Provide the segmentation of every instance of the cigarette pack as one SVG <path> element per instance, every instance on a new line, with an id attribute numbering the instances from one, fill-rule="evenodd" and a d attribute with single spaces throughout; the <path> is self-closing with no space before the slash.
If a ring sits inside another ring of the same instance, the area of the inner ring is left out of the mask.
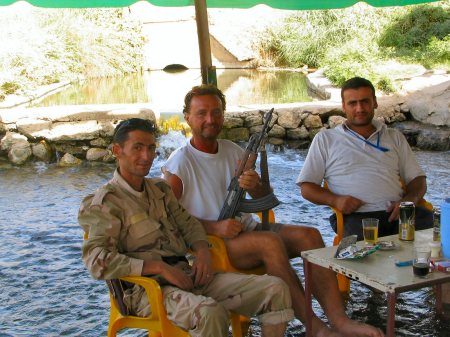
<path id="1" fill-rule="evenodd" d="M 439 271 L 443 272 L 450 273 L 450 261 L 439 261 L 435 262 L 435 263 L 438 270 Z"/>

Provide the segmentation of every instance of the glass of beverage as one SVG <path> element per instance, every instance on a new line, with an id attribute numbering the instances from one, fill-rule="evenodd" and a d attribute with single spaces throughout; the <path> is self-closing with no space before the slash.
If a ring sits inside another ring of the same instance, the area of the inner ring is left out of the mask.
<path id="1" fill-rule="evenodd" d="M 366 219 L 362 219 L 364 241 L 368 244 L 375 245 L 378 240 L 378 228 L 379 220 L 375 218 L 364 218 Z"/>
<path id="2" fill-rule="evenodd" d="M 429 247 L 415 247 L 414 251 L 413 268 L 414 275 L 421 277 L 425 277 L 429 272 L 431 251 Z"/>

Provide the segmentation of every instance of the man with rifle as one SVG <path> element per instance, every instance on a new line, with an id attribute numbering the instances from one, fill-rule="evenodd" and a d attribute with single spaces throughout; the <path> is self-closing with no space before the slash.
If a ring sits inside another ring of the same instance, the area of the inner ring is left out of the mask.
<path id="1" fill-rule="evenodd" d="M 224 239 L 230 261 L 238 269 L 251 269 L 263 265 L 269 275 L 278 276 L 286 282 L 290 289 L 295 317 L 305 322 L 305 300 L 303 287 L 288 259 L 300 256 L 301 251 L 324 247 L 322 237 L 317 229 L 305 226 L 270 223 L 270 230 L 262 230 L 262 225 L 253 220 L 250 214 L 243 213 L 239 218 L 225 218 L 218 220 L 227 197 L 227 188 L 235 176 L 237 163 L 242 159 L 244 151 L 237 145 L 229 141 L 217 138 L 223 126 L 226 103 L 223 93 L 216 87 L 209 85 L 202 85 L 192 88 L 185 97 L 184 116 L 192 131 L 192 137 L 185 145 L 173 152 L 162 169 L 165 178 L 169 183 L 180 202 L 188 211 L 202 222 L 208 234 L 215 235 Z M 313 317 L 313 335 L 318 336 L 384 336 L 380 330 L 371 326 L 351 320 L 346 315 L 334 272 L 315 265 L 312 270 L 314 285 L 313 293 L 322 306 L 331 326 L 329 327 L 317 317 Z M 237 179 L 240 188 L 249 193 L 251 197 L 257 200 L 271 193 L 271 188 L 262 183 L 251 162 L 247 167 L 241 168 L 242 172 Z"/>
<path id="2" fill-rule="evenodd" d="M 125 276 L 144 276 L 154 278 L 161 286 L 163 300 L 169 320 L 179 327 L 189 332 L 191 337 L 227 337 L 229 328 L 229 310 L 248 316 L 257 316 L 262 323 L 262 337 L 283 337 L 287 323 L 293 318 L 288 287 L 280 278 L 266 275 L 245 275 L 238 273 L 212 272 L 210 252 L 205 231 L 202 225 L 181 206 L 168 185 L 163 179 L 146 177 L 156 156 L 156 127 L 151 121 L 138 118 L 133 118 L 121 122 L 115 129 L 112 147 L 118 165 L 111 180 L 84 199 L 81 205 L 78 218 L 80 224 L 88 235 L 83 245 L 82 257 L 91 275 L 97 279 L 113 280 Z M 131 314 L 143 317 L 149 316 L 152 311 L 144 289 L 138 285 L 122 284 L 125 288 L 122 303 Z M 191 266 L 186 257 L 189 247 L 196 256 Z"/>

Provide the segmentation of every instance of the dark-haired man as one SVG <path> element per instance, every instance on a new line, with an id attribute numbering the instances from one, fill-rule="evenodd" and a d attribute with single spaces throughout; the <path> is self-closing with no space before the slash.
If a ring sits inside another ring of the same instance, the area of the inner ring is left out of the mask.
<path id="1" fill-rule="evenodd" d="M 261 231 L 261 224 L 256 223 L 249 214 L 244 214 L 240 220 L 228 219 L 217 221 L 221 208 L 225 201 L 227 190 L 243 151 L 239 146 L 229 141 L 217 138 L 223 126 L 226 103 L 224 95 L 218 88 L 210 85 L 203 85 L 192 88 L 185 96 L 184 117 L 192 131 L 192 137 L 185 145 L 173 152 L 162 169 L 176 196 L 187 210 L 202 222 L 208 234 L 216 235 L 224 239 L 230 261 L 238 269 L 251 269 L 263 265 L 269 275 L 278 276 L 289 285 L 295 317 L 304 322 L 306 317 L 304 292 L 300 281 L 289 260 L 300 256 L 301 251 L 323 247 L 324 243 L 320 234 L 315 228 L 305 226 L 287 225 L 276 223 L 271 225 L 271 231 Z M 314 314 L 313 321 L 313 336 L 382 336 L 381 330 L 349 319 L 346 314 L 338 288 L 335 274 L 329 270 L 316 266 L 313 269 L 313 293 L 323 307 L 331 325 L 331 329 Z M 268 191 L 261 183 L 260 176 L 252 169 L 244 171 L 238 182 L 254 199 L 262 196 Z"/>
<path id="2" fill-rule="evenodd" d="M 93 277 L 97 279 L 112 279 L 125 276 L 142 275 L 154 278 L 161 284 L 164 304 L 170 320 L 194 337 L 216 336 L 228 337 L 229 309 L 247 316 L 258 316 L 262 324 L 262 335 L 266 337 L 283 337 L 287 322 L 293 318 L 288 287 L 281 279 L 267 275 L 261 276 L 232 273 L 213 273 L 211 269 L 211 258 L 205 231 L 201 224 L 180 205 L 167 183 L 162 179 L 145 178 L 151 168 L 156 149 L 154 124 L 147 120 L 135 118 L 120 123 L 116 128 L 113 141 L 112 151 L 117 160 L 118 166 L 111 181 L 83 200 L 79 213 L 79 223 L 89 235 L 83 246 L 83 260 Z M 125 291 L 124 301 L 132 312 L 139 316 L 148 316 L 151 311 L 144 289 L 136 285 Z M 195 252 L 196 257 L 191 267 L 185 256 L 189 247 Z"/>
<path id="3" fill-rule="evenodd" d="M 297 180 L 304 198 L 316 204 L 332 206 L 344 214 L 344 236 L 357 233 L 359 241 L 363 239 L 361 220 L 368 217 L 379 219 L 379 237 L 398 233 L 399 206 L 401 201 L 410 201 L 417 203 L 426 193 L 426 178 L 404 136 L 399 132 L 374 119 L 374 112 L 378 105 L 374 88 L 371 82 L 363 78 L 355 77 L 345 82 L 341 90 L 342 108 L 348 118 L 345 123 L 333 129 L 324 130 L 318 133 L 313 140 L 303 167 Z M 432 227 L 432 213 L 420 207 L 416 207 L 416 229 L 423 229 Z M 330 219 L 333 228 L 336 232 L 336 218 L 334 214 Z M 329 191 L 321 186 L 323 179 L 327 180 Z M 401 180 L 405 185 L 405 192 L 402 188 Z"/>

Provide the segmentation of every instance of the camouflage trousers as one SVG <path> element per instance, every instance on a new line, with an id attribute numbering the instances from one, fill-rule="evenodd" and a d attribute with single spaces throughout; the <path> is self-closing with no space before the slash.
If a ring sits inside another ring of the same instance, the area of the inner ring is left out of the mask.
<path id="1" fill-rule="evenodd" d="M 291 308 L 291 299 L 288 287 L 282 280 L 277 277 L 266 275 L 249 275 L 237 273 L 215 273 L 214 278 L 206 285 L 188 292 L 170 285 L 162 287 L 164 303 L 169 320 L 179 327 L 187 331 L 194 337 L 208 336 L 221 337 L 227 337 L 229 328 L 229 310 L 249 317 L 257 316 L 261 323 L 271 325 L 287 322 L 294 318 L 294 314 Z M 133 311 L 138 315 L 143 317 L 150 315 L 150 309 L 143 287 L 134 287 L 132 298 Z"/>

